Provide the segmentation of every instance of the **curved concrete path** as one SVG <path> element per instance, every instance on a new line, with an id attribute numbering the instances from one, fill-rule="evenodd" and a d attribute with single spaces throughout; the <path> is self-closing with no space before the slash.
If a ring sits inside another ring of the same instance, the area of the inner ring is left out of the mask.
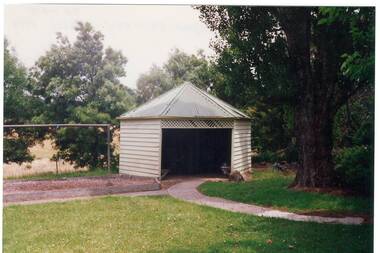
<path id="1" fill-rule="evenodd" d="M 197 189 L 197 187 L 208 179 L 200 178 L 198 179 L 194 179 L 182 182 L 174 185 L 168 189 L 168 193 L 173 197 L 179 199 L 194 203 L 218 208 L 230 211 L 265 217 L 278 218 L 296 221 L 324 223 L 346 224 L 355 225 L 362 224 L 365 220 L 360 217 L 349 217 L 339 218 L 329 217 L 313 216 L 303 215 L 282 211 L 272 209 L 250 204 L 246 204 L 224 199 L 220 198 L 206 196 L 200 193 Z"/>

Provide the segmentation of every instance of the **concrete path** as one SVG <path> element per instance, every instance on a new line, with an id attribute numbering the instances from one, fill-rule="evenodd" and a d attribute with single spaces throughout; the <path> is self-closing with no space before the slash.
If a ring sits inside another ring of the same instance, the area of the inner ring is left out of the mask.
<path id="1" fill-rule="evenodd" d="M 346 224 L 355 225 L 362 224 L 365 220 L 360 217 L 349 217 L 339 218 L 315 216 L 303 215 L 282 211 L 272 209 L 250 204 L 246 204 L 224 199 L 220 198 L 206 196 L 200 193 L 197 189 L 197 187 L 208 179 L 198 178 L 176 184 L 169 188 L 168 192 L 172 197 L 194 203 L 218 208 L 230 211 L 265 217 L 278 218 L 296 221 L 324 223 Z"/>

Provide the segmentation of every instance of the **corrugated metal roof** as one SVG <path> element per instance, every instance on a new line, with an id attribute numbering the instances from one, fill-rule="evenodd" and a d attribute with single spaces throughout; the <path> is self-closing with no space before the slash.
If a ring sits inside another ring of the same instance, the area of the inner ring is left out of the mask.
<path id="1" fill-rule="evenodd" d="M 128 112 L 120 116 L 121 119 L 148 118 L 236 118 L 249 119 L 249 117 L 234 107 L 200 89 L 188 82 L 185 83 L 175 88 Z"/>

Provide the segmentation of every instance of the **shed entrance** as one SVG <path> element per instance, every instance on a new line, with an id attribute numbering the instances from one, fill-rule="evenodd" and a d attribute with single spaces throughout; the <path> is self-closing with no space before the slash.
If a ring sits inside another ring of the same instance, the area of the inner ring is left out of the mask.
<path id="1" fill-rule="evenodd" d="M 231 129 L 162 129 L 162 153 L 161 168 L 164 170 L 169 170 L 169 174 L 206 174 L 217 173 L 221 173 L 221 166 L 225 164 L 230 167 L 231 161 Z"/>

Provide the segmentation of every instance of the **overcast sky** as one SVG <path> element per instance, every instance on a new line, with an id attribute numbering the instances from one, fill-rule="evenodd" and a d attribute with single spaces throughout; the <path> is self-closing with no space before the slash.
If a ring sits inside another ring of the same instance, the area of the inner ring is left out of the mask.
<path id="1" fill-rule="evenodd" d="M 105 36 L 104 44 L 118 50 L 122 50 L 123 54 L 129 59 L 126 67 L 127 77 L 121 81 L 131 88 L 135 88 L 136 81 L 140 74 L 148 71 L 152 64 L 162 65 L 168 58 L 169 52 L 176 47 L 188 53 L 194 53 L 199 49 L 203 49 L 207 55 L 211 55 L 212 51 L 209 47 L 209 43 L 213 35 L 199 19 L 197 11 L 188 6 L 148 6 L 114 5 L 109 6 L 93 5 L 7 5 L 4 10 L 5 16 L 5 35 L 16 52 L 17 56 L 26 67 L 31 67 L 38 58 L 45 53 L 56 40 L 56 33 L 61 32 L 72 40 L 75 38 L 74 28 L 77 21 L 88 21 L 94 26 L 96 30 L 100 30 Z"/>

